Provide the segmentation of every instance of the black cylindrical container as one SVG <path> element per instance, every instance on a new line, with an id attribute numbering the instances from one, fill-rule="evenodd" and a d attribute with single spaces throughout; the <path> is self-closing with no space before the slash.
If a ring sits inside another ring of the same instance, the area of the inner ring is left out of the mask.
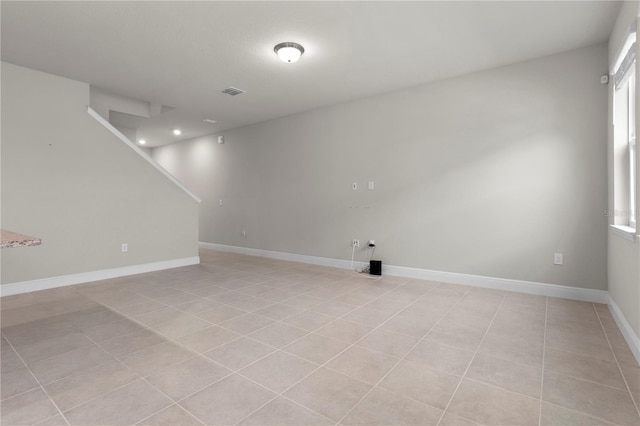
<path id="1" fill-rule="evenodd" d="M 370 260 L 370 274 L 373 275 L 378 275 L 378 276 L 382 275 L 382 262 L 378 260 Z"/>

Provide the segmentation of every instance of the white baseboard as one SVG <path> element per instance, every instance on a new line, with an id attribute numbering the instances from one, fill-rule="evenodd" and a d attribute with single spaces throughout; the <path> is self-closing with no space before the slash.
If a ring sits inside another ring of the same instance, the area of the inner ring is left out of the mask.
<path id="1" fill-rule="evenodd" d="M 621 310 L 609 294 L 608 301 L 609 309 L 615 321 L 622 333 L 637 362 L 640 364 L 640 338 L 635 333 L 629 322 L 625 318 Z"/>
<path id="2" fill-rule="evenodd" d="M 162 270 L 192 265 L 201 263 L 198 255 L 193 257 L 183 258 L 115 268 L 103 270 L 60 276 L 27 281 L 5 284 L 0 286 L 0 297 L 42 290 L 108 279 Z"/>
<path id="3" fill-rule="evenodd" d="M 605 304 L 608 300 L 608 291 L 598 290 L 543 283 L 456 273 L 388 265 L 383 265 L 383 273 L 389 275 L 480 287 L 504 290 L 546 296 L 563 298 Z M 348 269 L 352 267 L 351 261 L 344 260 L 295 254 L 273 251 L 233 246 L 211 243 L 200 242 L 200 247 L 210 249 L 281 260 Z M 354 265 L 359 268 L 369 266 L 365 263 L 355 261 Z"/>

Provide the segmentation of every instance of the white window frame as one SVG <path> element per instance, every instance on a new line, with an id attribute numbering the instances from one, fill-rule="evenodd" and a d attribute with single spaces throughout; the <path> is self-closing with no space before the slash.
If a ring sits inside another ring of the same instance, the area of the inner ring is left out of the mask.
<path id="1" fill-rule="evenodd" d="M 637 65 L 635 56 L 636 42 L 636 33 L 635 26 L 632 26 L 628 37 L 612 69 L 614 105 L 613 113 L 614 131 L 613 163 L 614 173 L 614 195 L 613 226 L 618 231 L 627 233 L 635 239 L 636 225 L 636 127 L 637 98 L 636 93 L 636 69 Z"/>

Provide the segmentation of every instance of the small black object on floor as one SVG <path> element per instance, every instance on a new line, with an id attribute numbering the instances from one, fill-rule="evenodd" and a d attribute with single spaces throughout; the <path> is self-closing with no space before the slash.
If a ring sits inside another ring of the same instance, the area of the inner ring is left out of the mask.
<path id="1" fill-rule="evenodd" d="M 370 270 L 370 275 L 378 275 L 378 276 L 382 275 L 382 262 L 378 260 L 370 260 L 370 265 L 369 272 Z"/>

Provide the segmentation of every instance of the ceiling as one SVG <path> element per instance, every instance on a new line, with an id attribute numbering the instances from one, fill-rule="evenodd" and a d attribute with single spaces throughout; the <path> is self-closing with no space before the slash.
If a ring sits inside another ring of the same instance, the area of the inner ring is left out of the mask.
<path id="1" fill-rule="evenodd" d="M 526 1 L 332 2 L 193 2 L 189 1 L 73 2 L 1 2 L 1 60 L 89 83 L 94 87 L 127 97 L 173 107 L 170 111 L 139 122 L 138 135 L 156 146 L 347 101 L 608 41 L 620 3 L 608 1 Z M 272 48 L 283 40 L 301 43 L 306 50 L 300 61 L 291 65 L 279 61 Z M 233 98 L 219 92 L 230 85 L 247 91 Z M 170 133 L 175 126 L 184 130 L 179 138 Z M 216 124 L 204 123 L 203 119 L 217 120 Z"/>

